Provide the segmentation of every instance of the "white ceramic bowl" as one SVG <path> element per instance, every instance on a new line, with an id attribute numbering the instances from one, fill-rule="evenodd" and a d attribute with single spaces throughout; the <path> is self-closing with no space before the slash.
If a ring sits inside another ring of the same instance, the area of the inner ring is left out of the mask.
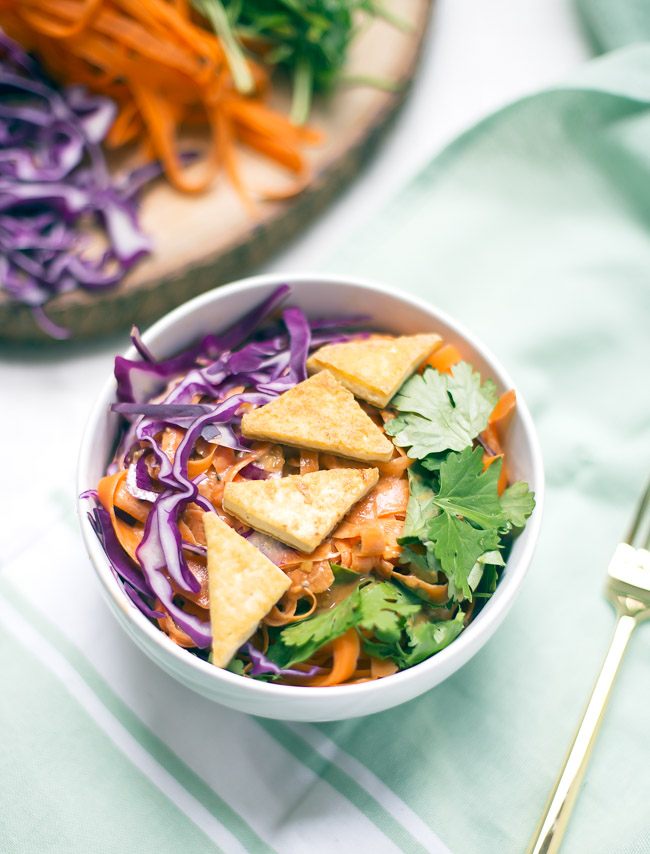
<path id="1" fill-rule="evenodd" d="M 477 617 L 451 645 L 424 662 L 402 672 L 371 682 L 348 686 L 313 688 L 275 685 L 244 678 L 212 666 L 177 646 L 130 603 L 115 580 L 104 552 L 87 518 L 88 501 L 79 498 L 78 508 L 84 541 L 110 607 L 125 631 L 148 656 L 178 681 L 212 700 L 246 713 L 288 720 L 315 721 L 342 719 L 381 711 L 412 699 L 438 684 L 461 667 L 487 642 L 513 604 L 533 555 L 541 523 L 544 488 L 544 477 L 540 448 L 528 408 L 518 392 L 516 414 L 510 426 L 506 443 L 511 477 L 527 481 L 536 494 L 537 505 L 523 533 L 515 541 L 497 590 Z M 222 332 L 284 282 L 291 286 L 290 303 L 301 307 L 308 317 L 370 314 L 370 327 L 398 334 L 434 331 L 456 346 L 483 376 L 493 378 L 501 391 L 515 386 L 503 368 L 478 340 L 448 316 L 424 302 L 401 293 L 393 288 L 364 280 L 322 275 L 267 275 L 247 279 L 201 295 L 166 315 L 142 336 L 156 357 L 172 356 L 205 334 Z M 108 410 L 115 398 L 116 384 L 111 377 L 101 392 L 88 421 L 81 448 L 78 470 L 78 494 L 95 487 L 111 458 L 117 435 L 119 417 Z M 134 349 L 130 348 L 125 357 L 138 358 Z"/>

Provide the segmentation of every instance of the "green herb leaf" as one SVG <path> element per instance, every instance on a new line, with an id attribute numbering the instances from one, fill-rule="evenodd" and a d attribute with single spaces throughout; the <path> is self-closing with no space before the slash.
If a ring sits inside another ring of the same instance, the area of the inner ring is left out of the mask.
<path id="1" fill-rule="evenodd" d="M 345 633 L 349 628 L 358 624 L 362 617 L 360 589 L 357 589 L 343 601 L 330 610 L 302 620 L 284 628 L 277 635 L 274 644 L 269 646 L 267 653 L 269 659 L 283 668 L 287 668 L 310 657 L 320 647 Z"/>
<path id="2" fill-rule="evenodd" d="M 368 585 L 361 590 L 361 600 L 362 618 L 359 624 L 359 628 L 373 633 L 378 641 L 389 644 L 398 644 L 406 624 L 406 618 L 422 611 L 423 603 L 415 597 L 389 581 L 384 581 L 379 583 Z"/>
<path id="3" fill-rule="evenodd" d="M 361 574 L 347 567 L 330 562 L 330 567 L 334 576 L 335 583 L 340 582 L 348 582 L 356 579 L 357 580 L 361 579 Z"/>
<path id="4" fill-rule="evenodd" d="M 434 494 L 430 480 L 426 479 L 413 466 L 408 469 L 409 491 L 409 498 L 406 511 L 404 527 L 398 540 L 400 544 L 415 542 L 426 539 L 426 531 L 428 522 L 440 512 L 434 503 Z"/>
<path id="5" fill-rule="evenodd" d="M 442 374 L 430 367 L 421 374 L 415 374 L 405 382 L 390 403 L 402 414 L 385 423 L 385 429 L 400 447 L 410 448 L 409 456 L 421 459 L 444 450 L 461 450 L 472 444 L 473 439 L 487 426 L 489 416 L 498 399 L 496 385 L 489 379 L 482 384 L 480 373 L 474 371 L 470 363 L 462 362 L 452 367 L 452 375 Z"/>
<path id="6" fill-rule="evenodd" d="M 422 621 L 406 629 L 409 637 L 409 649 L 402 654 L 401 667 L 410 667 L 428 658 L 446 647 L 459 635 L 463 628 L 464 613 L 459 609 L 454 619 L 444 621 L 426 622 Z"/>
<path id="7" fill-rule="evenodd" d="M 434 553 L 431 542 L 424 540 L 420 544 L 423 549 L 423 553 L 417 550 L 410 545 L 404 545 L 398 559 L 399 564 L 408 566 L 413 574 L 425 581 L 429 583 L 437 583 L 438 576 L 441 566 Z"/>
<path id="8" fill-rule="evenodd" d="M 233 658 L 229 663 L 225 669 L 229 671 L 244 676 L 244 669 L 245 665 L 241 660 L 237 658 Z"/>
<path id="9" fill-rule="evenodd" d="M 477 529 L 468 523 L 449 513 L 443 513 L 429 524 L 429 534 L 433 543 L 433 550 L 450 582 L 467 598 L 471 598 L 471 590 L 468 581 L 469 574 L 480 556 L 486 551 L 496 547 L 499 541 L 497 532 Z"/>
<path id="10" fill-rule="evenodd" d="M 526 519 L 530 516 L 535 506 L 534 492 L 529 491 L 528 484 L 522 481 L 518 481 L 505 489 L 500 499 L 501 506 L 502 510 L 508 521 L 513 527 L 520 528 L 524 527 Z M 494 467 L 494 463 L 490 468 Z"/>
<path id="11" fill-rule="evenodd" d="M 499 501 L 497 487 L 501 461 L 494 462 L 484 473 L 482 469 L 482 450 L 478 446 L 475 450 L 468 447 L 459 453 L 450 453 L 440 469 L 440 492 L 433 498 L 434 504 L 444 512 L 428 522 L 427 531 L 433 550 L 450 582 L 450 595 L 454 598 L 471 598 L 471 585 L 468 578 L 475 564 L 484 553 L 498 548 L 500 542 L 499 531 L 506 528 L 508 521 Z"/>
<path id="12" fill-rule="evenodd" d="M 508 519 L 499 500 L 497 487 L 501 466 L 501 460 L 497 460 L 483 472 L 482 449 L 478 447 L 474 449 L 466 448 L 460 453 L 450 454 L 440 469 L 440 491 L 433 501 L 439 508 L 457 516 L 461 516 L 484 529 L 493 529 L 507 526 Z"/>
<path id="13" fill-rule="evenodd" d="M 442 464 L 445 460 L 448 452 L 444 451 L 436 454 L 430 454 L 420 460 L 420 464 L 429 472 L 438 473 Z"/>
<path id="14" fill-rule="evenodd" d="M 505 562 L 501 553 L 497 548 L 482 555 L 478 558 L 478 562 L 483 565 L 500 566 L 505 566 Z"/>

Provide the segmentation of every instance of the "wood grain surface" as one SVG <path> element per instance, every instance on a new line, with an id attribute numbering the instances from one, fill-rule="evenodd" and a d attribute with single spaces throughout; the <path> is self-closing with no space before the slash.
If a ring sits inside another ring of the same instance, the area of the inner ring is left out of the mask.
<path id="1" fill-rule="evenodd" d="M 142 226 L 152 237 L 155 249 L 115 289 L 93 294 L 80 290 L 54 298 L 46 305 L 46 313 L 55 323 L 72 331 L 74 339 L 94 339 L 130 328 L 134 323 L 143 328 L 177 305 L 202 292 L 245 275 L 294 238 L 361 169 L 396 114 L 415 72 L 430 10 L 430 0 L 387 0 L 385 6 L 410 25 L 407 33 L 378 18 L 365 28 L 352 45 L 345 73 L 377 77 L 395 84 L 396 92 L 363 85 L 342 85 L 329 98 L 316 101 L 309 125 L 324 132 L 324 143 L 307 150 L 311 178 L 300 194 L 282 201 L 259 201 L 254 214 L 246 209 L 224 178 L 201 196 L 183 196 L 162 179 L 143 192 L 140 208 Z M 29 309 L 9 301 L 0 290 L 0 340 L 35 342 L 49 340 L 35 323 Z M 241 155 L 245 184 L 252 188 L 279 188 L 292 178 L 252 154 Z M 286 110 L 288 94 L 279 94 L 274 105 Z"/>

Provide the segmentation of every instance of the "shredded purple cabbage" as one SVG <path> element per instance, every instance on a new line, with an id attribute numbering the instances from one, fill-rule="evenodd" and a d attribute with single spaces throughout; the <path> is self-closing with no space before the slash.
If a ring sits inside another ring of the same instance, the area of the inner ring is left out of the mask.
<path id="1" fill-rule="evenodd" d="M 307 377 L 306 360 L 312 345 L 312 328 L 319 330 L 319 342 L 341 338 L 341 327 L 348 327 L 348 320 L 309 323 L 299 308 L 287 307 L 278 321 L 270 322 L 260 329 L 290 290 L 284 284 L 222 336 L 207 335 L 195 346 L 171 359 L 157 360 L 134 329 L 132 339 L 140 361 L 116 357 L 117 401 L 110 408 L 124 417 L 127 425 L 110 470 L 127 467 L 127 488 L 134 497 L 152 502 L 142 539 L 136 551 L 139 569 L 123 552 L 112 529 L 108 512 L 95 507 L 93 523 L 115 572 L 121 577 L 132 603 L 150 617 L 153 603 L 157 598 L 175 622 L 201 649 L 213 643 L 209 623 L 189 614 L 176 604 L 172 578 L 177 589 L 196 594 L 201 586 L 188 565 L 185 553 L 204 554 L 206 550 L 183 541 L 178 524 L 179 517 L 190 502 L 210 512 L 215 510 L 199 489 L 202 476 L 189 480 L 187 464 L 199 438 L 238 450 L 247 450 L 240 433 L 241 404 L 263 405 Z M 158 441 L 167 426 L 179 426 L 186 430 L 171 463 Z M 279 550 L 286 554 L 287 547 L 254 531 L 249 540 L 272 559 Z M 283 671 L 255 650 L 254 672 L 306 676 L 302 671 Z M 239 474 L 252 480 L 269 476 L 261 466 L 249 463 Z M 196 394 L 212 402 L 194 403 Z M 150 468 L 156 472 L 155 482 L 150 475 Z M 232 393 L 243 386 L 247 391 Z"/>
<path id="2" fill-rule="evenodd" d="M 138 226 L 134 197 L 142 185 L 162 172 L 156 163 L 119 179 L 112 178 L 100 145 L 114 121 L 117 106 L 108 98 L 92 95 L 79 85 L 57 91 L 36 63 L 0 29 L 0 286 L 13 300 L 29 306 L 38 325 L 53 338 L 67 338 L 70 333 L 51 322 L 42 308 L 52 297 L 80 288 L 93 291 L 114 287 L 137 260 L 150 251 L 150 242 Z M 90 254 L 88 223 L 100 224 L 106 237 L 107 249 Z"/>
<path id="3" fill-rule="evenodd" d="M 308 678 L 315 675 L 321 671 L 321 668 L 315 665 L 304 671 L 295 669 L 288 668 L 284 669 L 275 663 L 268 659 L 266 655 L 256 648 L 251 642 L 248 642 L 241 647 L 240 651 L 248 656 L 253 666 L 249 671 L 251 676 L 257 676 L 271 674 L 277 676 L 302 677 Z"/>

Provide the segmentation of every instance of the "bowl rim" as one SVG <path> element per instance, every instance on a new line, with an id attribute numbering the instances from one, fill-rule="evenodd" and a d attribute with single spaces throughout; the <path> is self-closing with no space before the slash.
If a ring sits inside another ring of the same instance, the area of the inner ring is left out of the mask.
<path id="1" fill-rule="evenodd" d="M 96 485 L 88 483 L 87 472 L 92 461 L 96 430 L 107 414 L 109 402 L 115 399 L 116 381 L 112 374 L 102 387 L 88 417 L 83 433 L 77 465 L 77 508 L 83 539 L 92 564 L 105 592 L 129 621 L 132 634 L 143 634 L 159 650 L 155 660 L 172 659 L 180 668 L 195 672 L 195 682 L 213 681 L 225 683 L 223 687 L 245 692 L 251 699 L 299 700 L 301 704 L 316 705 L 325 698 L 345 697 L 352 705 L 355 699 L 366 698 L 391 688 L 401 692 L 410 684 L 421 679 L 429 671 L 441 670 L 447 675 L 447 663 L 459 658 L 461 667 L 482 646 L 481 635 L 487 641 L 505 616 L 522 584 L 534 553 L 540 530 L 544 504 L 545 480 L 541 447 L 530 412 L 523 397 L 517 392 L 517 414 L 530 449 L 532 478 L 535 488 L 536 507 L 526 526 L 527 541 L 514 566 L 478 615 L 449 646 L 417 665 L 384 678 L 356 684 L 313 688 L 309 686 L 291 686 L 243 678 L 239 675 L 214 666 L 175 644 L 162 630 L 152 624 L 130 601 L 117 582 L 111 566 L 87 516 L 88 504 L 82 493 Z M 142 340 L 148 346 L 191 313 L 223 298 L 253 289 L 299 284 L 349 286 L 394 298 L 422 311 L 428 320 L 434 316 L 465 340 L 485 361 L 505 388 L 515 388 L 515 384 L 499 360 L 473 333 L 436 305 L 386 284 L 366 278 L 340 274 L 291 272 L 262 274 L 245 278 L 207 291 L 171 310 L 142 333 Z M 134 345 L 121 354 L 128 359 L 140 359 Z M 156 352 L 158 357 L 174 354 Z M 191 346 L 193 334 L 184 346 Z"/>

